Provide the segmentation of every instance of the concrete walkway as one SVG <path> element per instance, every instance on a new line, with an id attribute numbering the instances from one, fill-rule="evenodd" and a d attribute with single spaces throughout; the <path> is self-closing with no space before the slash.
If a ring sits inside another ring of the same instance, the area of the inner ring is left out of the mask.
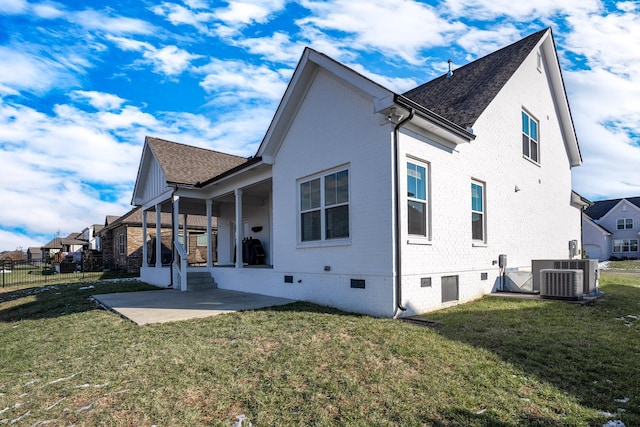
<path id="1" fill-rule="evenodd" d="M 183 292 L 169 289 L 167 290 L 147 291 L 94 295 L 93 298 L 108 309 L 112 310 L 139 325 L 168 322 L 213 316 L 219 314 L 247 310 L 251 310 L 292 303 L 296 301 L 287 299 L 220 289 L 191 292 Z"/>

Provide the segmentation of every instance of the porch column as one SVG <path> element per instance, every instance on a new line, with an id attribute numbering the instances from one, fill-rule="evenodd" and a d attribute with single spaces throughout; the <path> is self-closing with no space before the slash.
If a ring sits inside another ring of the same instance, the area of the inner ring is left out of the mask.
<path id="1" fill-rule="evenodd" d="M 243 231 L 243 224 L 242 219 L 243 215 L 242 208 L 242 189 L 235 189 L 235 215 L 236 213 L 235 224 L 236 228 L 235 233 L 236 237 L 235 248 L 235 255 L 236 260 L 235 264 L 235 268 L 243 268 L 243 253 L 242 249 Z"/>
<path id="2" fill-rule="evenodd" d="M 189 243 L 187 227 L 188 214 L 184 213 L 186 214 L 183 214 L 183 224 L 182 228 L 183 232 L 183 246 L 188 256 L 189 252 Z"/>
<path id="3" fill-rule="evenodd" d="M 172 229 L 173 233 L 172 239 L 173 237 L 174 252 L 176 251 L 175 247 L 179 244 L 179 196 L 173 196 L 173 202 Z M 175 252 L 174 254 L 174 260 L 176 259 Z"/>
<path id="4" fill-rule="evenodd" d="M 206 267 L 209 270 L 212 266 L 213 251 L 212 250 L 212 200 L 208 198 L 205 202 L 206 204 L 206 212 L 207 222 L 206 226 L 207 240 L 207 246 Z"/>
<path id="5" fill-rule="evenodd" d="M 156 231 L 155 254 L 155 268 L 162 268 L 162 252 L 161 229 L 162 226 L 161 221 L 161 208 L 159 204 L 155 204 L 155 217 Z"/>
<path id="6" fill-rule="evenodd" d="M 147 237 L 147 211 L 142 208 L 142 260 L 141 267 L 148 267 L 148 260 Z"/>

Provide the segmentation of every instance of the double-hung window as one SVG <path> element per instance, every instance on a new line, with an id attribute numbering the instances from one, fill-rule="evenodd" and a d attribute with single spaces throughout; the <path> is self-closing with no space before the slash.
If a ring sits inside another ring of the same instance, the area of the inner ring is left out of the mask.
<path id="1" fill-rule="evenodd" d="M 523 156 L 537 163 L 540 161 L 539 142 L 538 121 L 524 111 L 522 111 L 522 144 Z"/>
<path id="2" fill-rule="evenodd" d="M 348 168 L 323 175 L 299 183 L 300 211 L 300 240 L 304 242 L 348 238 L 350 226 L 349 219 L 349 181 Z"/>
<path id="3" fill-rule="evenodd" d="M 622 239 L 620 240 L 613 240 L 613 253 L 634 252 L 638 252 L 638 239 Z"/>
<path id="4" fill-rule="evenodd" d="M 472 219 L 471 223 L 472 233 L 472 238 L 474 241 L 485 242 L 486 240 L 485 225 L 485 184 L 478 181 L 472 181 L 471 186 L 471 191 Z"/>
<path id="5" fill-rule="evenodd" d="M 633 218 L 625 218 L 621 219 L 617 219 L 617 228 L 618 230 L 633 229 Z"/>
<path id="6" fill-rule="evenodd" d="M 411 162 L 407 162 L 407 184 L 408 234 L 412 235 L 428 237 L 428 211 L 427 200 L 428 178 L 428 166 Z"/>

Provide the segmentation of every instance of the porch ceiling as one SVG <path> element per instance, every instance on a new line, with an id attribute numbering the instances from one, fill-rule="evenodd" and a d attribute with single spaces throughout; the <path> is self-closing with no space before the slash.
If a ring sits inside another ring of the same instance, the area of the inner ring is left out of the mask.
<path id="1" fill-rule="evenodd" d="M 249 205 L 260 206 L 265 204 L 269 199 L 270 194 L 272 187 L 272 180 L 270 179 L 242 188 L 243 196 L 243 205 Z M 195 215 L 206 215 L 206 203 L 204 198 L 190 197 L 181 196 L 179 203 L 180 214 Z M 212 199 L 214 204 L 235 204 L 235 195 L 232 191 Z M 162 212 L 172 212 L 172 202 L 169 200 L 160 205 Z"/>

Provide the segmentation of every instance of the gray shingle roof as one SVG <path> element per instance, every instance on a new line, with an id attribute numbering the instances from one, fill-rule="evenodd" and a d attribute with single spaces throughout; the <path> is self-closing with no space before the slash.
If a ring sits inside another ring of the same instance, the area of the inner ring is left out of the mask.
<path id="1" fill-rule="evenodd" d="M 168 182 L 172 183 L 192 185 L 208 180 L 246 162 L 246 158 L 206 149 L 182 144 L 147 136 L 146 140 L 151 148 Z"/>
<path id="2" fill-rule="evenodd" d="M 444 75 L 406 92 L 404 96 L 464 128 L 472 127 L 477 119 L 549 29 L 545 29 L 535 33 L 521 40 L 470 63 L 453 71 L 451 79 Z"/>
<path id="3" fill-rule="evenodd" d="M 63 238 L 55 238 L 43 246 L 42 248 L 47 249 L 61 249 L 63 245 L 77 245 L 88 246 L 88 242 L 73 238 L 65 237 Z"/>
<path id="4" fill-rule="evenodd" d="M 622 200 L 626 200 L 631 203 L 640 208 L 640 197 L 632 197 L 628 198 L 624 198 L 595 201 L 592 206 L 586 209 L 585 212 L 591 219 L 596 220 L 600 219 L 605 215 L 612 209 Z"/>

